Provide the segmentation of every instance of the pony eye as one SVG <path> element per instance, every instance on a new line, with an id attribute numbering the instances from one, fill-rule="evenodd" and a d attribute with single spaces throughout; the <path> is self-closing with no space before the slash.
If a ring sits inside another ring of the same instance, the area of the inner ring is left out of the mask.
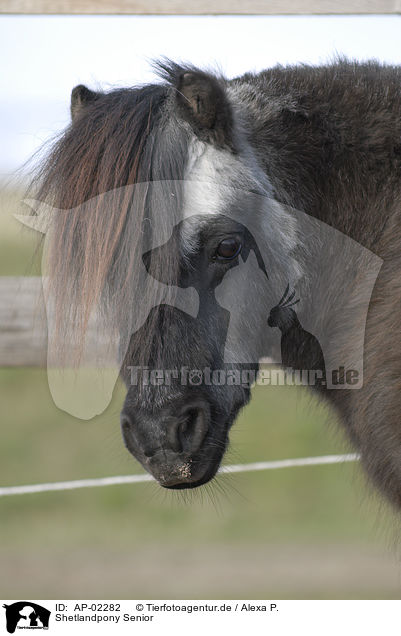
<path id="1" fill-rule="evenodd" d="M 226 260 L 231 260 L 235 258 L 241 251 L 242 245 L 238 239 L 234 238 L 227 238 L 220 242 L 217 248 L 216 252 L 216 256 L 221 259 Z"/>

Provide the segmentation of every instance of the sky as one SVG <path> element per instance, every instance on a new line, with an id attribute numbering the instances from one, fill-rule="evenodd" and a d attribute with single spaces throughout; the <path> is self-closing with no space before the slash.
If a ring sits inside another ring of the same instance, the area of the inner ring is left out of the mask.
<path id="1" fill-rule="evenodd" d="M 69 102 L 71 90 L 76 84 L 83 83 L 94 89 L 107 89 L 117 86 L 132 86 L 155 79 L 149 62 L 163 55 L 177 61 L 188 61 L 201 67 L 216 68 L 230 78 L 248 71 L 258 71 L 278 63 L 285 64 L 302 62 L 315 64 L 324 63 L 339 54 L 362 60 L 374 58 L 387 63 L 401 64 L 401 16 L 205 16 L 199 17 L 111 16 L 0 16 L 0 177 L 10 179 L 31 156 L 47 140 L 62 130 L 69 123 Z"/>

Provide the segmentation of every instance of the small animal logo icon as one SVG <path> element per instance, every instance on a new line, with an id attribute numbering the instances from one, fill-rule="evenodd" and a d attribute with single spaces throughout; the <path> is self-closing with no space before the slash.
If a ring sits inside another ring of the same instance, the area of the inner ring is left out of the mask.
<path id="1" fill-rule="evenodd" d="M 323 352 L 318 339 L 312 334 L 303 328 L 293 307 L 300 302 L 300 299 L 295 299 L 296 294 L 295 290 L 290 293 L 290 286 L 288 284 L 284 293 L 278 304 L 272 308 L 267 322 L 270 327 L 276 327 L 280 329 L 281 333 L 281 350 L 282 366 L 291 368 L 295 370 L 312 371 L 316 371 L 315 386 L 326 386 L 326 381 L 325 362 Z"/>
<path id="2" fill-rule="evenodd" d="M 6 611 L 6 626 L 8 633 L 13 634 L 17 628 L 30 629 L 48 629 L 50 616 L 51 612 L 45 608 L 37 604 L 30 601 L 20 601 L 9 605 L 5 604 L 3 606 Z"/>

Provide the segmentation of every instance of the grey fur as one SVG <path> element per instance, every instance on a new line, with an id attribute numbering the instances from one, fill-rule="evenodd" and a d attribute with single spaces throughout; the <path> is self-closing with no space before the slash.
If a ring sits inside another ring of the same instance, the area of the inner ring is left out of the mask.
<path id="1" fill-rule="evenodd" d="M 359 64 L 342 60 L 332 65 L 317 67 L 301 66 L 284 68 L 276 67 L 257 75 L 247 74 L 228 83 L 228 92 L 242 121 L 249 141 L 268 176 L 279 201 L 312 215 L 351 237 L 381 257 L 384 262 L 373 291 L 366 323 L 364 355 L 364 386 L 360 390 L 328 391 L 324 395 L 335 407 L 351 440 L 362 455 L 362 461 L 374 483 L 397 507 L 401 507 L 401 233 L 401 68 L 382 65 L 375 62 Z M 337 345 L 337 349 L 352 347 L 353 334 L 352 329 Z"/>

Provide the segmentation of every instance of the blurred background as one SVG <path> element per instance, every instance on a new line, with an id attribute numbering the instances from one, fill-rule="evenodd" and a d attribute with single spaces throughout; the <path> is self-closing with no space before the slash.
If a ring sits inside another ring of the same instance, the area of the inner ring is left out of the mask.
<path id="1" fill-rule="evenodd" d="M 367 485 L 358 464 L 288 469 L 219 477 L 211 484 L 193 492 L 167 492 L 152 483 L 0 498 L 0 596 L 4 598 L 165 598 L 169 599 L 256 598 L 343 599 L 400 598 L 401 577 L 396 518 Z M 340 53 L 359 60 L 371 58 L 401 64 L 400 16 L 338 17 L 1 17 L 0 22 L 0 52 L 2 61 L 0 119 L 0 276 L 41 274 L 35 233 L 22 229 L 11 215 L 21 210 L 21 200 L 35 159 L 27 166 L 27 159 L 68 124 L 70 88 L 82 82 L 93 88 L 133 85 L 154 79 L 149 61 L 162 55 L 223 71 L 228 77 L 278 64 L 326 62 Z M 44 369 L 4 368 L 0 370 L 0 485 L 13 485 L 134 473 L 142 471 L 123 446 L 118 423 L 124 389 L 118 386 L 107 412 L 86 423 L 59 411 L 52 402 Z M 332 415 L 305 390 L 289 387 L 257 387 L 252 401 L 236 423 L 225 463 L 237 463 L 348 452 L 349 448 Z"/>

